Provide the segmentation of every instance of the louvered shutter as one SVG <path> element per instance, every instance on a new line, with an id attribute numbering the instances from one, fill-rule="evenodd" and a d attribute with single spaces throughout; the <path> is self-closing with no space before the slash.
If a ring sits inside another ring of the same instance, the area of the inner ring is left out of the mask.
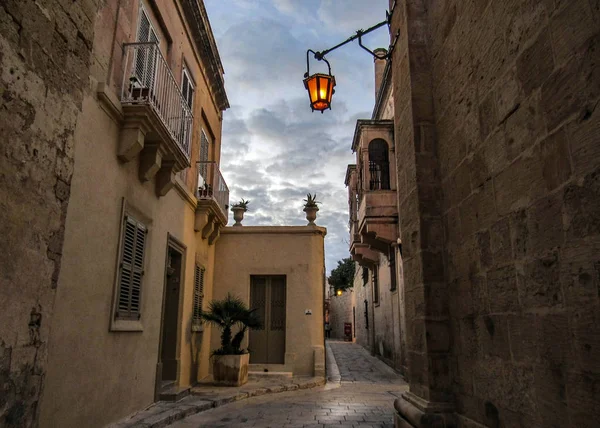
<path id="1" fill-rule="evenodd" d="M 140 319 L 141 302 L 141 291 L 144 272 L 143 265 L 147 228 L 129 215 L 124 218 L 124 224 L 121 259 L 119 267 L 119 283 L 117 309 L 115 314 L 115 318 L 122 319 L 136 320 Z"/>
<path id="2" fill-rule="evenodd" d="M 195 267 L 194 287 L 193 306 L 193 317 L 192 322 L 193 326 L 198 327 L 201 325 L 201 316 L 204 293 L 204 279 L 205 269 L 197 265 Z"/>
<path id="3" fill-rule="evenodd" d="M 135 72 L 136 76 L 143 86 L 148 88 L 152 88 L 154 84 L 156 70 L 157 52 L 152 48 L 146 46 L 136 50 L 135 67 Z M 141 9 L 138 33 L 138 42 L 154 42 L 158 44 L 159 42 L 158 36 L 152 27 L 149 19 L 145 12 Z"/>
<path id="4" fill-rule="evenodd" d="M 204 130 L 202 130 L 201 135 L 200 156 L 200 161 L 207 162 L 209 159 L 209 141 L 206 134 Z"/>

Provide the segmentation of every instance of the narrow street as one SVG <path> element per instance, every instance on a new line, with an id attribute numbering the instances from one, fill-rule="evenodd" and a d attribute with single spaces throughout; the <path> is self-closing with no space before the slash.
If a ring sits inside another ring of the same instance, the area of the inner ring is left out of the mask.
<path id="1" fill-rule="evenodd" d="M 392 427 L 393 401 L 403 391 L 407 389 L 406 383 L 391 369 L 357 344 L 335 341 L 329 341 L 328 346 L 332 352 L 328 352 L 328 384 L 322 387 L 306 390 L 266 395 L 226 405 L 191 416 L 172 425 L 173 428 L 226 427 L 308 427 Z M 336 364 L 331 364 L 330 354 L 333 354 Z"/>

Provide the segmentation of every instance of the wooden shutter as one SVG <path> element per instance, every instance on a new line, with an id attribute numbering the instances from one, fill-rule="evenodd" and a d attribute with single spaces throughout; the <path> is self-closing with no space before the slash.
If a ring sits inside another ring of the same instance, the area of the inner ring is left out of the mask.
<path id="1" fill-rule="evenodd" d="M 193 107 L 194 85 L 186 69 L 184 69 L 182 79 L 182 93 L 191 111 Z"/>
<path id="2" fill-rule="evenodd" d="M 195 266 L 194 285 L 193 308 L 193 314 L 192 325 L 196 327 L 201 326 L 201 315 L 203 302 L 204 292 L 204 283 L 205 269 L 198 265 Z"/>
<path id="3" fill-rule="evenodd" d="M 157 59 L 158 57 L 156 51 L 147 47 L 141 47 L 136 51 L 135 64 L 135 75 L 143 86 L 149 88 L 153 88 L 155 79 Z M 159 39 L 155 31 L 152 26 L 148 17 L 144 10 L 140 8 L 140 17 L 137 40 L 139 42 L 150 42 L 159 43 Z"/>
<path id="4" fill-rule="evenodd" d="M 392 249 L 390 256 L 389 264 L 390 270 L 390 276 L 391 280 L 390 289 L 392 291 L 396 290 L 397 286 L 396 269 L 396 253 L 395 249 Z"/>
<path id="5" fill-rule="evenodd" d="M 144 272 L 144 257 L 146 237 L 147 230 L 145 226 L 132 217 L 127 215 L 124 220 L 121 256 L 119 267 L 119 281 L 117 305 L 117 310 L 115 314 L 115 319 L 120 319 L 139 320 L 141 315 L 141 295 L 142 283 Z"/>
<path id="6" fill-rule="evenodd" d="M 374 303 L 379 303 L 379 292 L 378 273 L 378 268 L 376 267 L 373 271 L 373 287 L 374 291 L 373 296 Z"/>
<path id="7" fill-rule="evenodd" d="M 209 159 L 209 141 L 207 136 L 204 130 L 202 130 L 201 133 L 200 155 L 200 156 L 199 160 L 202 161 L 207 162 Z"/>

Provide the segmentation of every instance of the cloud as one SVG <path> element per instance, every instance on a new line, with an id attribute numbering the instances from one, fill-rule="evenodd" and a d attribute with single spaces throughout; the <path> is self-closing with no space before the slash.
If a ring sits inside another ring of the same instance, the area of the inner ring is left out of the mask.
<path id="1" fill-rule="evenodd" d="M 344 182 L 347 164 L 356 162 L 350 148 L 357 119 L 370 117 L 374 102 L 373 59 L 354 43 L 339 49 L 328 55 L 337 84 L 331 110 L 323 114 L 311 112 L 302 77 L 306 69 L 306 49 L 322 50 L 332 46 L 353 34 L 356 29 L 368 27 L 384 19 L 388 0 L 331 0 L 206 0 L 222 61 L 226 72 L 225 79 L 228 96 L 232 106 L 224 115 L 223 126 L 221 168 L 230 189 L 231 202 L 244 198 L 252 201 L 244 219 L 244 225 L 306 225 L 302 201 L 308 193 L 316 193 L 321 204 L 316 223 L 329 229 L 325 241 L 327 270 L 334 268 L 339 260 L 348 256 L 348 197 Z M 365 40 L 371 47 L 386 46 L 389 42 L 385 28 Z M 322 71 L 324 64 L 311 59 L 311 71 Z"/>
<path id="2" fill-rule="evenodd" d="M 317 15 L 324 25 L 340 32 L 354 32 L 360 29 L 364 30 L 386 19 L 385 8 L 381 9 L 374 6 L 373 2 L 361 0 L 347 0 L 343 1 L 335 0 L 321 0 Z"/>

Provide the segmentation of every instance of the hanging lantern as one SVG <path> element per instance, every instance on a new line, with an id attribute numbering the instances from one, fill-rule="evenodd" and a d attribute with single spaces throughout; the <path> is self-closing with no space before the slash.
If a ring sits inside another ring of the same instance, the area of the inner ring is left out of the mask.
<path id="1" fill-rule="evenodd" d="M 327 109 L 331 109 L 331 103 L 332 97 L 335 91 L 334 88 L 336 83 L 335 78 L 331 73 L 331 68 L 329 63 L 324 57 L 322 53 L 316 53 L 311 50 L 307 50 L 307 70 L 304 76 L 304 85 L 308 92 L 311 108 L 313 112 L 317 110 L 322 112 Z M 324 61 L 328 67 L 328 74 L 318 73 L 310 75 L 309 62 L 309 53 L 313 53 L 315 58 L 320 61 Z"/>
<path id="2" fill-rule="evenodd" d="M 337 296 L 341 296 L 343 293 L 343 291 L 341 290 L 337 290 Z"/>
<path id="3" fill-rule="evenodd" d="M 334 92 L 335 80 L 335 76 L 319 73 L 317 73 L 305 78 L 304 83 L 309 95 L 310 103 L 312 110 L 317 110 L 322 112 L 327 109 L 331 109 L 331 104 L 332 96 Z"/>

